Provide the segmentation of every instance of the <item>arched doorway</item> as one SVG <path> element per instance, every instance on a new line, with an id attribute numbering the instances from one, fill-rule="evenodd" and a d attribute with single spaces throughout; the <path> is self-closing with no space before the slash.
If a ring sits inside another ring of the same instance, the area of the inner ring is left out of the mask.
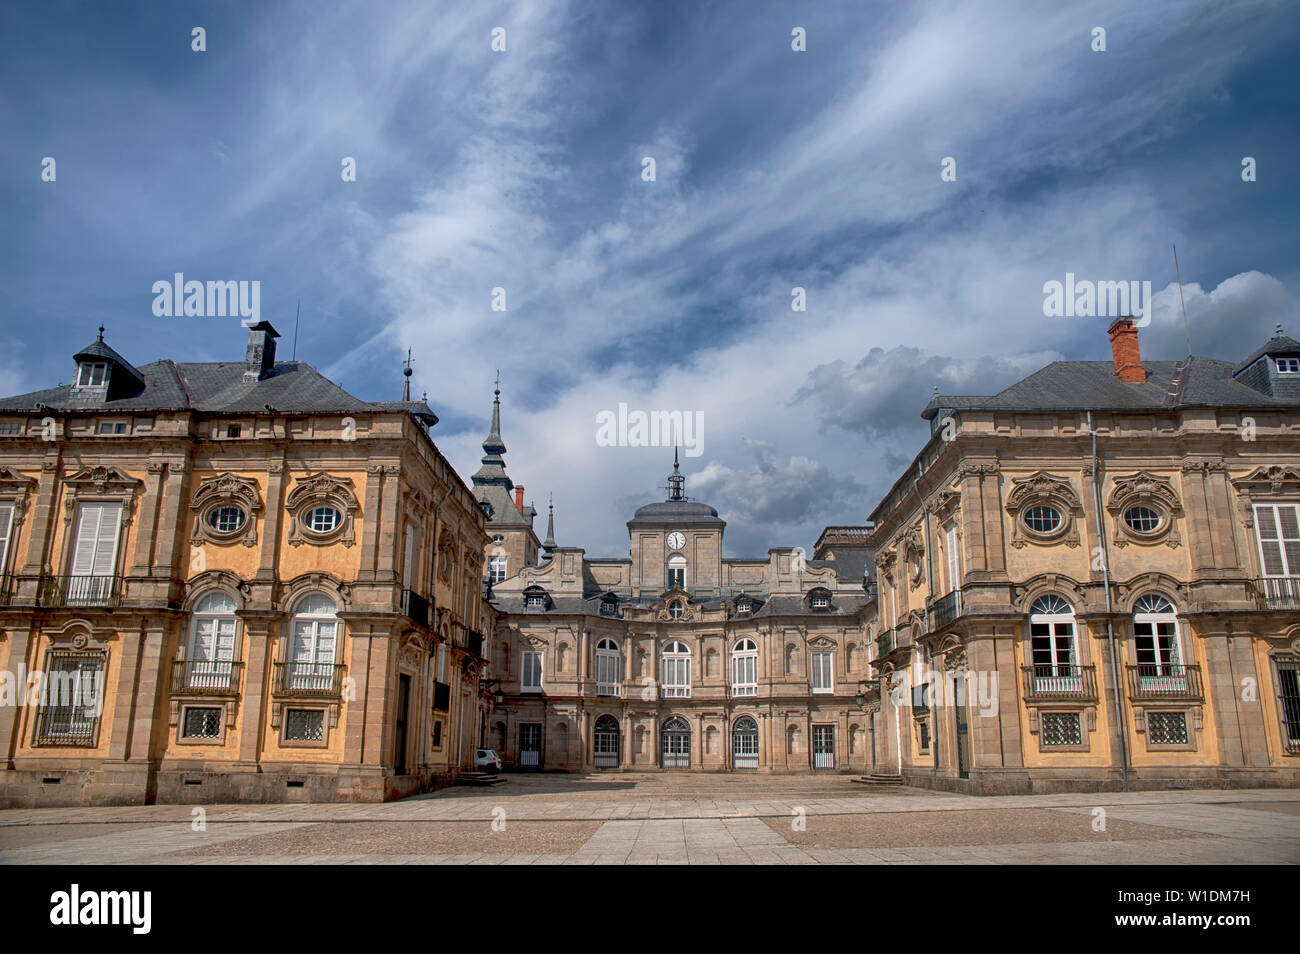
<path id="1" fill-rule="evenodd" d="M 620 731 L 617 721 L 612 715 L 603 715 L 597 719 L 594 728 L 594 767 L 599 768 L 619 768 Z"/>
<path id="2" fill-rule="evenodd" d="M 733 727 L 733 769 L 757 769 L 759 765 L 758 728 L 754 719 L 748 716 L 744 716 L 736 720 Z"/>
<path id="3" fill-rule="evenodd" d="M 690 728 L 686 720 L 678 716 L 673 716 L 664 722 L 661 731 L 661 766 L 666 769 L 671 768 L 690 768 Z"/>

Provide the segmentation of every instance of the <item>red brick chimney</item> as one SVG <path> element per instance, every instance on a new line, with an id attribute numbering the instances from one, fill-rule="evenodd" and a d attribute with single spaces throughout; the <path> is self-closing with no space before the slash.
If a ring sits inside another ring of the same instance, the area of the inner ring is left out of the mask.
<path id="1" fill-rule="evenodd" d="M 1130 383 L 1145 383 L 1147 376 L 1141 362 L 1137 328 L 1130 317 L 1121 317 L 1111 324 L 1108 331 L 1111 343 L 1115 374 L 1120 380 Z"/>
<path id="2" fill-rule="evenodd" d="M 515 485 L 515 500 L 516 506 L 522 515 L 524 511 L 524 497 L 525 487 L 522 485 Z"/>

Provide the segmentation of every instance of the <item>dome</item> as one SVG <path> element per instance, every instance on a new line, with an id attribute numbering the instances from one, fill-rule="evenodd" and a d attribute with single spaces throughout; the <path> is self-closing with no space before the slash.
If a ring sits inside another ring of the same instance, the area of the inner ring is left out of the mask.
<path id="1" fill-rule="evenodd" d="M 669 500 L 649 504 L 638 508 L 631 523 L 689 523 L 693 522 L 722 523 L 715 508 L 702 503 L 682 500 Z"/>

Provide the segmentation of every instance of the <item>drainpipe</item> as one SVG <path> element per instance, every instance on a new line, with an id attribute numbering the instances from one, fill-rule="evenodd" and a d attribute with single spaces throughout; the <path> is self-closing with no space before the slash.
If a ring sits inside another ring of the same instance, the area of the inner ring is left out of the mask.
<path id="1" fill-rule="evenodd" d="M 929 606 L 933 599 L 933 580 L 932 542 L 929 514 L 919 488 L 919 477 L 922 472 L 922 463 L 919 458 L 913 480 L 914 487 L 923 515 L 927 577 L 926 622 L 927 631 L 929 626 Z M 932 785 L 937 785 L 937 768 L 939 747 L 938 728 L 937 701 L 931 697 L 930 702 Z M 928 680 L 929 671 L 922 676 L 933 687 L 933 681 Z"/>
<path id="2" fill-rule="evenodd" d="M 1128 759 L 1125 727 L 1120 696 L 1121 692 L 1112 619 L 1112 598 L 1109 583 L 1108 558 L 1101 522 L 1098 483 L 1098 460 L 1096 446 L 1096 435 L 1092 425 L 1091 410 L 1087 414 L 1087 424 L 1092 446 L 1092 488 L 1096 533 L 1102 553 L 1102 566 L 1107 616 L 1107 638 L 1114 691 L 1116 725 L 1121 752 L 1122 790 L 1128 792 Z"/>

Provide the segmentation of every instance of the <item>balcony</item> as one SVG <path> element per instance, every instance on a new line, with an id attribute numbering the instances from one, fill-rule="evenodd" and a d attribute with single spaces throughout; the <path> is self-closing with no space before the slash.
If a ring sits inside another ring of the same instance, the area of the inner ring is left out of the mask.
<path id="1" fill-rule="evenodd" d="M 285 696 L 308 696 L 316 698 L 339 698 L 342 694 L 342 685 L 345 666 L 338 664 L 295 662 L 275 663 L 274 684 L 276 693 Z"/>
<path id="2" fill-rule="evenodd" d="M 1025 702 L 1048 701 L 1073 701 L 1094 702 L 1098 699 L 1094 666 L 1085 666 L 1043 664 L 1023 666 Z"/>
<path id="3" fill-rule="evenodd" d="M 122 576 L 114 575 L 88 575 L 44 576 L 40 581 L 36 605 L 47 607 L 69 607 L 118 606 L 121 598 Z"/>
<path id="4" fill-rule="evenodd" d="M 1180 699 L 1195 700 L 1202 698 L 1201 676 L 1199 666 L 1141 664 L 1136 666 L 1128 666 L 1130 698 L 1136 701 L 1157 700 L 1176 700 Z"/>
<path id="5" fill-rule="evenodd" d="M 1300 576 L 1277 576 L 1261 578 L 1260 587 L 1262 594 L 1264 606 L 1270 610 L 1300 610 Z"/>
<path id="6" fill-rule="evenodd" d="M 956 589 L 935 601 L 932 605 L 930 610 L 929 627 L 932 632 L 949 625 L 964 613 L 961 589 Z"/>
<path id="7" fill-rule="evenodd" d="M 430 628 L 430 601 L 426 598 L 409 589 L 403 589 L 401 597 L 401 609 L 402 613 L 419 625 L 426 628 Z"/>
<path id="8" fill-rule="evenodd" d="M 173 662 L 171 690 L 173 695 L 203 695 L 224 696 L 237 694 L 243 662 L 229 661 L 178 660 Z"/>
<path id="9" fill-rule="evenodd" d="M 876 639 L 877 653 L 877 659 L 882 658 L 890 653 L 894 647 L 894 632 L 890 629 L 879 634 Z"/>
<path id="10" fill-rule="evenodd" d="M 484 634 L 468 629 L 463 629 L 463 648 L 474 655 L 479 658 L 483 658 L 483 647 L 485 639 Z"/>

